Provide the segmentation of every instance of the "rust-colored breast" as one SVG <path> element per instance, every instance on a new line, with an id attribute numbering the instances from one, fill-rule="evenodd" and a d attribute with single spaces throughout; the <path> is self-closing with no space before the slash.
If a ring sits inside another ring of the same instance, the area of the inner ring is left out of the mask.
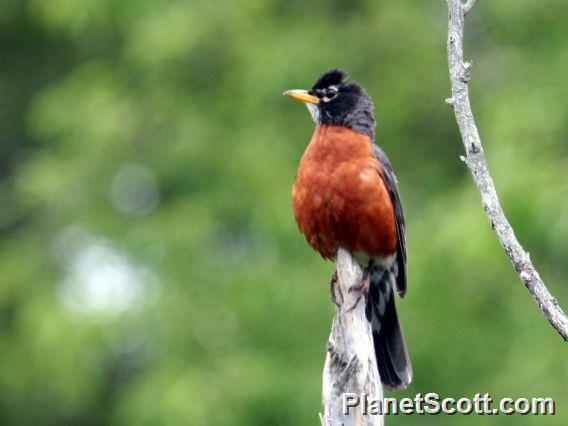
<path id="1" fill-rule="evenodd" d="M 301 159 L 292 191 L 292 203 L 295 217 L 299 227 L 310 245 L 325 258 L 335 258 L 338 247 L 342 246 L 353 252 L 361 251 L 375 257 L 387 257 L 397 250 L 397 233 L 393 207 L 390 196 L 381 177 L 381 164 L 373 155 L 369 138 L 349 128 L 340 126 L 318 126 L 309 145 Z"/>

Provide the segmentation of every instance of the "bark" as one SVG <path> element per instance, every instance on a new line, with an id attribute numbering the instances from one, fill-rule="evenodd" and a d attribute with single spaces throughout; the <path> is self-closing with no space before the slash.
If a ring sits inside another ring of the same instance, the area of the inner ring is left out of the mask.
<path id="1" fill-rule="evenodd" d="M 358 290 L 353 288 L 361 283 L 363 275 L 361 268 L 348 252 L 341 248 L 338 253 L 337 262 L 338 279 L 336 292 L 338 305 L 327 347 L 327 355 L 323 375 L 323 400 L 324 412 L 321 416 L 322 425 L 384 425 L 382 415 L 362 414 L 360 407 L 351 408 L 349 415 L 344 413 L 344 393 L 353 393 L 357 395 L 366 394 L 369 398 L 378 399 L 382 403 L 383 391 L 376 363 L 370 324 L 365 315 L 366 297 Z"/>

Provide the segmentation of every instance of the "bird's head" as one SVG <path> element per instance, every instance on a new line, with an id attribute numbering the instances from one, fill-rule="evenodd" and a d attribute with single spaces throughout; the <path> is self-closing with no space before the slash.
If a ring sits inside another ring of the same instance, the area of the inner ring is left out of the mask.
<path id="1" fill-rule="evenodd" d="M 343 70 L 333 69 L 322 74 L 310 90 L 288 90 L 283 94 L 306 104 L 316 125 L 329 125 L 346 126 L 366 135 L 373 139 L 375 126 L 374 105 L 364 88 L 358 83 L 347 80 L 347 75 Z"/>

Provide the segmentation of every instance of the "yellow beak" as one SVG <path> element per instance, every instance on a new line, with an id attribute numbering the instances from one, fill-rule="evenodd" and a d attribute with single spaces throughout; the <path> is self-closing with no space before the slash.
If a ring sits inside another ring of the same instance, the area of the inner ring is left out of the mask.
<path id="1" fill-rule="evenodd" d="M 291 98 L 301 102 L 307 103 L 311 103 L 315 104 L 319 103 L 320 99 L 318 97 L 311 95 L 308 91 L 304 90 L 288 90 L 283 93 L 283 95 L 291 97 Z"/>

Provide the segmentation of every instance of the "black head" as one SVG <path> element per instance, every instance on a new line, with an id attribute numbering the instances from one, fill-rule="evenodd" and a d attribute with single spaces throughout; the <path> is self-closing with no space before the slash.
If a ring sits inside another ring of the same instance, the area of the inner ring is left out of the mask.
<path id="1" fill-rule="evenodd" d="M 333 69 L 323 73 L 310 90 L 292 90 L 284 93 L 289 96 L 306 104 L 316 125 L 333 125 L 346 126 L 367 135 L 373 139 L 375 126 L 374 109 L 373 103 L 364 88 L 356 82 L 347 81 L 347 75 L 343 70 Z"/>

